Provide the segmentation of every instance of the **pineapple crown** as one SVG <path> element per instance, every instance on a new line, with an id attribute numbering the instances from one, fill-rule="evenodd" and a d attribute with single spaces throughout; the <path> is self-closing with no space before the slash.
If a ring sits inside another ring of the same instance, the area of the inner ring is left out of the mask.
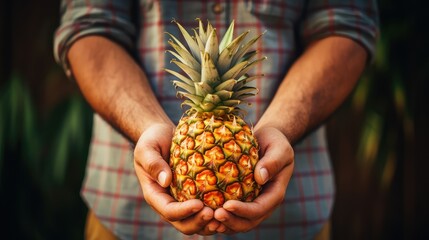
<path id="1" fill-rule="evenodd" d="M 234 22 L 233 20 L 219 43 L 215 28 L 208 22 L 205 30 L 201 20 L 197 19 L 199 25 L 197 29 L 193 29 L 194 36 L 190 35 L 181 24 L 173 20 L 177 25 L 186 43 L 187 47 L 171 34 L 167 33 L 171 38 L 168 43 L 174 50 L 166 50 L 176 58 L 170 61 L 178 66 L 187 76 L 170 69 L 164 69 L 169 73 L 178 78 L 172 81 L 177 90 L 177 97 L 186 98 L 182 104 L 188 106 L 187 114 L 213 114 L 216 116 L 222 116 L 226 114 L 245 114 L 237 105 L 245 103 L 248 97 L 255 96 L 257 92 L 256 88 L 248 85 L 248 83 L 262 75 L 249 76 L 248 71 L 267 58 L 265 57 L 259 59 L 253 60 L 257 54 L 257 50 L 251 50 L 252 45 L 263 35 L 256 36 L 244 44 L 243 42 L 249 31 L 244 32 L 234 39 L 233 37 L 234 27 Z"/>

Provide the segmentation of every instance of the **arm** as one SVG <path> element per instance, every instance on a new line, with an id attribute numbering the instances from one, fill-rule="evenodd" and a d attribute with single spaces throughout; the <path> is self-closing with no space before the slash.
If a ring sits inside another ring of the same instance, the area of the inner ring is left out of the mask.
<path id="1" fill-rule="evenodd" d="M 236 201 L 230 201 L 225 204 L 223 209 L 216 210 L 214 217 L 222 223 L 218 231 L 230 233 L 246 231 L 256 226 L 270 215 L 283 200 L 289 180 L 292 174 L 294 160 L 292 146 L 301 138 L 311 130 L 320 125 L 344 100 L 352 90 L 365 66 L 367 54 L 364 48 L 352 40 L 341 37 L 332 36 L 313 42 L 293 65 L 281 84 L 271 104 L 255 127 L 255 133 L 260 143 L 262 157 L 255 170 L 255 177 L 258 183 L 262 184 L 266 183 L 263 194 L 251 203 L 244 203 Z"/>
<path id="2" fill-rule="evenodd" d="M 68 53 L 68 58 L 75 78 L 84 96 L 94 110 L 135 144 L 143 132 L 147 129 L 154 123 L 162 123 L 173 127 L 173 124 L 161 107 L 155 96 L 143 71 L 124 49 L 115 43 L 105 38 L 96 36 L 89 36 L 79 40 L 73 44 Z"/>
<path id="3" fill-rule="evenodd" d="M 278 91 L 269 107 L 257 125 L 257 129 L 268 127 L 273 127 L 278 129 L 288 138 L 292 145 L 294 144 L 307 133 L 321 124 L 326 118 L 332 114 L 351 92 L 360 76 L 365 66 L 367 55 L 365 50 L 362 46 L 350 39 L 341 37 L 332 36 L 318 41 L 309 46 L 305 52 L 292 67 L 280 86 Z"/>
<path id="4" fill-rule="evenodd" d="M 143 71 L 123 48 L 114 42 L 100 36 L 87 36 L 76 41 L 71 47 L 68 53 L 68 59 L 75 78 L 84 96 L 96 112 L 127 137 L 136 145 L 134 157 L 134 163 L 137 175 L 144 193 L 145 200 L 164 218 L 179 230 L 185 233 L 193 233 L 208 234 L 207 226 L 213 215 L 213 210 L 204 207 L 201 201 L 193 200 L 178 204 L 168 193 L 166 187 L 170 184 L 172 176 L 170 168 L 164 159 L 168 159 L 170 146 L 174 125 L 165 113 L 156 98 Z"/>

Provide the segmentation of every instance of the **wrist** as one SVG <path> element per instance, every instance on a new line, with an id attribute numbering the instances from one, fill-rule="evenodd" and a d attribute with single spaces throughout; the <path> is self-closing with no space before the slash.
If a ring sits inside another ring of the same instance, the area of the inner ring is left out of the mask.
<path id="1" fill-rule="evenodd" d="M 305 131 L 305 125 L 303 120 L 295 120 L 289 121 L 285 119 L 295 119 L 297 118 L 282 117 L 276 118 L 277 120 L 272 120 L 272 118 L 263 117 L 257 124 L 254 129 L 255 133 L 259 131 L 266 131 L 269 129 L 273 128 L 282 133 L 287 139 L 290 143 L 292 145 L 299 141 Z"/>
<path id="2" fill-rule="evenodd" d="M 171 120 L 167 117 L 168 118 L 158 118 L 148 119 L 143 122 L 140 129 L 137 134 L 133 134 L 133 142 L 136 143 L 140 138 L 146 132 L 152 129 L 171 129 L 172 132 L 174 132 L 175 126 Z"/>

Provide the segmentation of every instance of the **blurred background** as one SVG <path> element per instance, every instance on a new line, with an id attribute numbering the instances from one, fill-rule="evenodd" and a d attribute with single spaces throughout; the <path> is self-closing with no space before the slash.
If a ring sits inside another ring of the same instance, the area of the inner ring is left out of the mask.
<path id="1" fill-rule="evenodd" d="M 425 106 L 427 102 L 429 75 L 429 37 L 427 11 L 417 0 L 405 1 L 395 1 L 379 0 L 381 35 L 374 63 L 367 69 L 355 91 L 328 122 L 328 135 L 336 178 L 337 192 L 332 221 L 333 239 L 429 239 L 429 189 L 426 177 L 429 166 L 429 155 L 424 146 L 429 122 Z M 79 192 L 84 173 L 92 122 L 91 110 L 80 94 L 76 85 L 67 79 L 61 69 L 54 63 L 52 51 L 53 34 L 59 22 L 59 0 L 45 0 L 37 3 L 27 0 L 13 1 L 0 1 L 0 191 L 1 236 L 7 239 L 82 239 L 85 216 L 87 210 L 80 197 Z"/>

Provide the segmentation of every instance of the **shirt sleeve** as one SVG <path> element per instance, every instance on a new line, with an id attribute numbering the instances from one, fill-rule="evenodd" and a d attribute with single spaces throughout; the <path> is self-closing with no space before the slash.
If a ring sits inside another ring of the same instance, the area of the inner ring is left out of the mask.
<path id="1" fill-rule="evenodd" d="M 372 61 L 375 51 L 375 46 L 377 38 L 379 34 L 378 23 L 378 12 L 376 0 L 309 0 L 307 6 L 304 19 L 301 30 L 301 37 L 305 44 L 307 44 L 314 40 L 333 35 L 343 36 L 351 39 L 362 45 L 367 51 L 369 55 L 368 61 Z"/>
<path id="2" fill-rule="evenodd" d="M 128 50 L 134 49 L 134 41 L 136 33 L 136 28 L 132 22 L 131 7 L 131 1 L 121 0 L 63 0 L 61 4 L 61 22 L 55 33 L 54 40 L 54 55 L 56 62 L 62 66 L 69 77 L 71 76 L 70 68 L 67 59 L 67 53 L 71 45 L 79 38 L 90 35 L 100 35 L 105 36 L 121 45 Z"/>

